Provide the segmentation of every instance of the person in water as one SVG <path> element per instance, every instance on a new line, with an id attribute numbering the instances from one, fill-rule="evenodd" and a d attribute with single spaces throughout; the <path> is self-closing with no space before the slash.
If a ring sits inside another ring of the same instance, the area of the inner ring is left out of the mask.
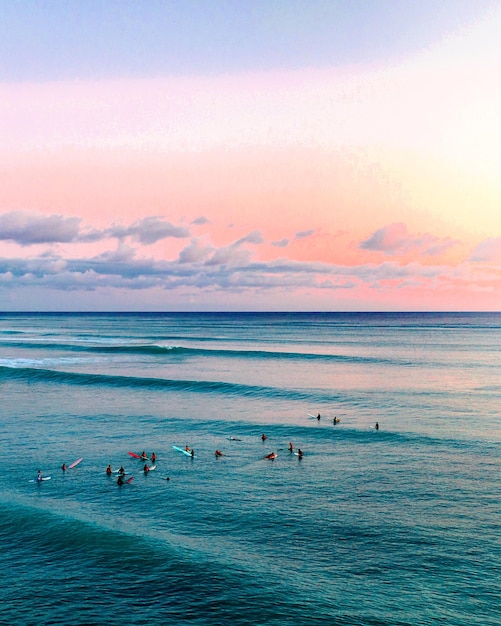
<path id="1" fill-rule="evenodd" d="M 187 445 L 186 444 L 185 449 L 188 453 L 190 450 L 189 446 Z"/>
<path id="2" fill-rule="evenodd" d="M 377 421 L 375 425 L 375 430 L 379 430 L 379 424 Z"/>
<path id="3" fill-rule="evenodd" d="M 147 458 L 146 452 L 144 451 L 143 451 L 140 456 L 141 456 L 141 458 L 142 460 L 146 460 Z"/>
<path id="4" fill-rule="evenodd" d="M 321 417 L 320 413 L 318 413 L 317 416 L 317 420 L 320 421 Z"/>
<path id="5" fill-rule="evenodd" d="M 40 481 L 41 481 L 43 477 L 42 475 L 42 471 L 39 469 L 37 472 L 37 479 L 35 480 Z"/>
<path id="6" fill-rule="evenodd" d="M 67 467 L 65 463 L 63 463 L 61 467 L 62 471 L 66 471 Z"/>
<path id="7" fill-rule="evenodd" d="M 107 475 L 111 475 L 112 471 L 112 468 L 110 464 L 109 464 L 106 469 L 106 471 Z"/>
<path id="8" fill-rule="evenodd" d="M 120 486 L 121 486 L 125 483 L 124 482 L 122 475 L 119 475 L 117 480 L 117 484 Z"/>
<path id="9" fill-rule="evenodd" d="M 267 436 L 263 433 L 261 437 L 262 441 L 265 441 L 267 438 Z"/>
<path id="10" fill-rule="evenodd" d="M 276 458 L 277 455 L 273 452 L 265 456 L 266 459 L 272 459 Z"/>
<path id="11" fill-rule="evenodd" d="M 223 453 L 219 450 L 217 449 L 215 452 L 215 456 L 218 457 L 223 456 Z"/>
<path id="12" fill-rule="evenodd" d="M 335 424 L 339 423 L 340 420 L 336 417 L 334 417 L 333 420 L 333 424 Z"/>
<path id="13" fill-rule="evenodd" d="M 300 449 L 298 449 L 298 457 L 301 458 L 303 457 L 303 451 Z"/>
<path id="14" fill-rule="evenodd" d="M 153 452 L 152 451 L 151 458 L 152 463 L 155 463 L 156 459 L 156 454 Z"/>
<path id="15" fill-rule="evenodd" d="M 122 464 L 122 466 L 119 468 L 118 473 L 120 475 L 125 475 L 125 469 Z"/>
<path id="16" fill-rule="evenodd" d="M 192 450 L 190 452 L 192 457 L 194 457 L 195 452 L 194 449 L 190 449 Z"/>
<path id="17" fill-rule="evenodd" d="M 145 463 L 143 470 L 145 474 L 149 472 L 150 470 L 149 466 L 146 464 Z"/>
<path id="18" fill-rule="evenodd" d="M 291 453 L 294 449 L 294 447 L 293 442 L 290 442 L 289 444 L 289 448 L 288 448 Z"/>

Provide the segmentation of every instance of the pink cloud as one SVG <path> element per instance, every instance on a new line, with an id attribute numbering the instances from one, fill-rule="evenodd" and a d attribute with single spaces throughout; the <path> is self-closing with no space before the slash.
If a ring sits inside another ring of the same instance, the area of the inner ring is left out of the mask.
<path id="1" fill-rule="evenodd" d="M 443 253 L 458 243 L 457 241 L 447 237 L 442 238 L 426 233 L 422 235 L 413 236 L 408 231 L 407 226 L 403 223 L 393 223 L 377 230 L 367 239 L 360 243 L 359 248 L 372 251 L 381 251 L 388 255 L 405 254 L 410 252 L 414 252 L 426 256 L 436 256 Z"/>
<path id="2" fill-rule="evenodd" d="M 494 238 L 489 238 L 483 241 L 476 246 L 471 255 L 469 260 L 475 262 L 480 262 L 501 263 L 501 237 Z"/>

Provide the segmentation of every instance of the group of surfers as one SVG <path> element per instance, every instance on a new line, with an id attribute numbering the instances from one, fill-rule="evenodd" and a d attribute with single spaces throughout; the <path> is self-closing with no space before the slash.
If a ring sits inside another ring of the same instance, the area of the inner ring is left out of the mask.
<path id="1" fill-rule="evenodd" d="M 121 466 L 116 472 L 118 476 L 117 483 L 120 486 L 124 484 L 124 478 L 127 472 L 122 464 Z M 155 463 L 157 457 L 154 451 L 149 458 L 144 450 L 139 457 L 139 459 L 144 461 L 149 460 L 153 463 Z M 278 457 L 278 453 L 272 452 L 264 456 L 264 458 L 272 460 Z M 106 474 L 111 476 L 114 472 L 110 463 L 106 468 Z M 153 467 L 148 466 L 147 462 L 142 469 L 146 475 Z M 216 448 L 215 453 L 216 458 L 225 456 L 221 450 L 217 449 Z M 185 447 L 185 451 L 190 453 L 193 458 L 194 456 L 194 450 L 187 445 Z M 296 454 L 299 458 L 303 458 L 303 452 L 299 447 Z M 289 442 L 288 450 L 294 453 L 294 446 L 292 442 Z M 261 438 L 263 442 L 268 438 L 263 432 Z"/>

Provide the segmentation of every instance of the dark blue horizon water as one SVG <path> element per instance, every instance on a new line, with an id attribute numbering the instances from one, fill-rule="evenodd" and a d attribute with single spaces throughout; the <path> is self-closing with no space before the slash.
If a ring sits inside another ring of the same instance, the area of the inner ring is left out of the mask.
<path id="1" fill-rule="evenodd" d="M 4 453 L 0 458 L 0 534 L 5 562 L 0 589 L 3 621 L 16 624 L 141 624 L 173 622 L 195 624 L 316 624 L 379 626 L 415 625 L 488 626 L 501 624 L 500 515 L 501 313 L 0 313 L 0 351 L 1 431 Z M 147 475 L 128 451 L 157 453 L 157 468 Z M 115 469 L 124 464 L 132 482 L 120 488 L 104 471 L 109 462 Z M 193 459 L 177 452 L 173 446 L 194 448 Z M 301 459 L 288 451 L 289 441 L 305 452 Z M 52 480 L 33 482 L 38 468 Z M 81 456 L 84 460 L 72 470 L 60 470 Z M 262 458 L 272 451 L 279 455 L 273 462 Z"/>

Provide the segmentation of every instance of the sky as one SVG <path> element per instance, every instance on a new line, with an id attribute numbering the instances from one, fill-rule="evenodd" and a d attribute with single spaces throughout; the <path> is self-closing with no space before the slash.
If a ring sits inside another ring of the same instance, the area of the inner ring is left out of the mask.
<path id="1" fill-rule="evenodd" d="M 501 311 L 501 4 L 488 0 L 151 0 L 0 0 L 0 311 Z"/>

